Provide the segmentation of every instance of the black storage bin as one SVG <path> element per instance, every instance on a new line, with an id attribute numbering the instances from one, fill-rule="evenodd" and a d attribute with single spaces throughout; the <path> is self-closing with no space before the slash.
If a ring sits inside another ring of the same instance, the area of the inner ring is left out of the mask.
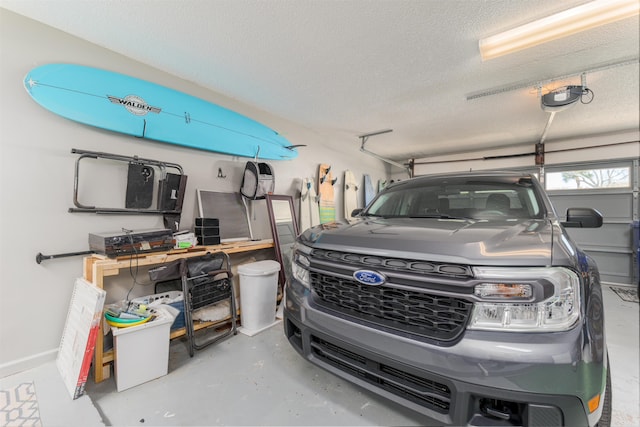
<path id="1" fill-rule="evenodd" d="M 220 236 L 220 228 L 217 226 L 208 227 L 204 226 L 195 226 L 194 229 L 196 236 L 212 237 L 216 236 Z"/>
<path id="2" fill-rule="evenodd" d="M 219 227 L 219 219 L 217 218 L 210 218 L 196 217 L 195 220 L 195 226 L 200 227 Z"/>

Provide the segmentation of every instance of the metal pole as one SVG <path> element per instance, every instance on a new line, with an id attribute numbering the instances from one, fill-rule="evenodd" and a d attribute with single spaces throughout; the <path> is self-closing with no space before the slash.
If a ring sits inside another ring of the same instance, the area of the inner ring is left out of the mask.
<path id="1" fill-rule="evenodd" d="M 79 252 L 65 253 L 60 254 L 48 255 L 43 255 L 42 253 L 38 253 L 36 256 L 36 261 L 39 265 L 43 260 L 52 259 L 66 257 L 77 256 L 84 255 L 93 254 L 96 252 L 92 251 L 83 251 Z"/>

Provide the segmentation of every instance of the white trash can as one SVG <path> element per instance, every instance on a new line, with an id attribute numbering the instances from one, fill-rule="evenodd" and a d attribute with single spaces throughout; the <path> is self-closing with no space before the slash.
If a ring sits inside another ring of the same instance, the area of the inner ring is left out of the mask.
<path id="1" fill-rule="evenodd" d="M 245 264 L 238 266 L 238 271 L 240 278 L 240 299 L 241 321 L 242 326 L 238 331 L 246 335 L 252 336 L 270 327 L 276 323 L 276 312 L 277 294 L 278 274 L 280 270 L 280 263 L 270 260 L 265 260 L 252 263 Z"/>

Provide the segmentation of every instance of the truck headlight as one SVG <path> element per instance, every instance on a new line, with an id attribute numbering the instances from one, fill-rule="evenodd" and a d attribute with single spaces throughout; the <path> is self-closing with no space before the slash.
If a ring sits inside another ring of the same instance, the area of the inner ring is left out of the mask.
<path id="1" fill-rule="evenodd" d="M 304 253 L 307 248 L 297 243 L 294 247 L 294 257 L 292 265 L 292 274 L 294 278 L 307 288 L 310 289 L 310 272 L 309 274 L 310 261 L 306 253 Z"/>
<path id="2" fill-rule="evenodd" d="M 568 269 L 559 267 L 543 268 L 508 268 L 474 267 L 475 276 L 484 282 L 475 286 L 474 295 L 481 301 L 475 302 L 468 329 L 531 332 L 565 331 L 573 327 L 580 317 L 580 296 L 579 279 L 577 274 Z M 535 282 L 545 281 L 553 285 L 553 293 L 544 300 L 533 300 L 533 286 L 526 281 Z"/>

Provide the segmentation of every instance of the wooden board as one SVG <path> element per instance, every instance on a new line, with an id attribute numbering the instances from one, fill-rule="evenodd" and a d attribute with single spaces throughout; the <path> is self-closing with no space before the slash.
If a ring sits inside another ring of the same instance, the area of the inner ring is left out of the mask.
<path id="1" fill-rule="evenodd" d="M 331 165 L 325 164 L 320 164 L 318 171 L 318 191 L 320 199 L 319 203 L 320 223 L 324 224 L 335 221 L 335 209 L 334 190 L 333 186 L 335 182 L 332 177 L 331 169 Z"/>

